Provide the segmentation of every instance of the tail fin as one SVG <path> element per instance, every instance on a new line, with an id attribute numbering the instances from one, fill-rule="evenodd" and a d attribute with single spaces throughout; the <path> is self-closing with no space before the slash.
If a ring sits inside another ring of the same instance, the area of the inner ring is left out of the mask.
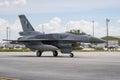
<path id="1" fill-rule="evenodd" d="M 25 15 L 19 15 L 20 21 L 23 29 L 23 33 L 24 32 L 36 31 L 34 29 L 28 20 Z"/>

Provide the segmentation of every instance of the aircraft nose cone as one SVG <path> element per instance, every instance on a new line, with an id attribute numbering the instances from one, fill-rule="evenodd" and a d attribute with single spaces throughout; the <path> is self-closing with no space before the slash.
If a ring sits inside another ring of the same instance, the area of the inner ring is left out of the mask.
<path id="1" fill-rule="evenodd" d="M 90 43 L 105 43 L 106 41 L 105 40 L 93 37 L 92 37 L 88 40 L 90 40 Z"/>

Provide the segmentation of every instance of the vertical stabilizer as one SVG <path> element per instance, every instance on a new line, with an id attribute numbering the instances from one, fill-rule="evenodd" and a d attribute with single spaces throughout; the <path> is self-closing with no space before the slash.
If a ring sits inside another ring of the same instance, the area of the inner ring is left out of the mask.
<path id="1" fill-rule="evenodd" d="M 24 32 L 36 31 L 34 29 L 28 20 L 25 15 L 19 15 L 20 21 L 23 29 L 23 33 Z"/>

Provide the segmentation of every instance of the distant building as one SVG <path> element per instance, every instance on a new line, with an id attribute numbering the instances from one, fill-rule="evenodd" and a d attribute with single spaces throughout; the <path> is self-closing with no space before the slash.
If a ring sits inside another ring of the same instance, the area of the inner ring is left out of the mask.
<path id="1" fill-rule="evenodd" d="M 107 40 L 108 40 L 108 48 L 111 49 L 118 49 L 120 45 L 120 37 L 112 36 L 105 37 L 107 36 L 103 37 L 102 38 L 102 39 Z M 107 43 L 105 46 L 107 47 Z"/>
<path id="2" fill-rule="evenodd" d="M 102 38 L 102 39 L 110 41 L 110 42 L 107 43 L 115 43 L 119 45 L 120 47 L 120 36 L 108 36 L 108 39 L 107 36 L 103 37 Z"/>
<path id="3" fill-rule="evenodd" d="M 16 44 L 12 44 L 8 42 L 5 42 L 2 44 L 3 48 L 4 48 L 17 49 L 21 49 L 25 48 L 25 45 Z"/>
<path id="4" fill-rule="evenodd" d="M 4 47 L 3 46 L 2 42 L 0 42 L 0 48 Z"/>

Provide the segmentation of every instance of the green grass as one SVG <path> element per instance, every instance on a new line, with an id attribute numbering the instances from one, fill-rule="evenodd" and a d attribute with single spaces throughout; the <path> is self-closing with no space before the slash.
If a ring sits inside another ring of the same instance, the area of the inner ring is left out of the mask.
<path id="1" fill-rule="evenodd" d="M 0 49 L 0 52 L 30 52 L 30 50 L 28 49 Z"/>

